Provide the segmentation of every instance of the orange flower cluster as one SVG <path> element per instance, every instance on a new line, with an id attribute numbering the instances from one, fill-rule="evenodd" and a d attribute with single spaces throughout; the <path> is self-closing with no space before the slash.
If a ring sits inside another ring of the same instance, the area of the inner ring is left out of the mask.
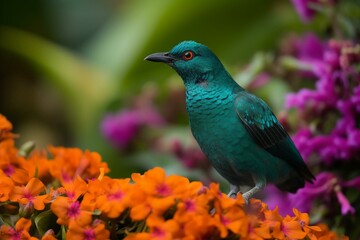
<path id="1" fill-rule="evenodd" d="M 49 147 L 50 160 L 45 152 L 36 151 L 23 157 L 21 151 L 14 146 L 15 135 L 11 133 L 12 125 L 0 114 L 0 219 L 0 239 L 18 240 L 23 239 L 82 239 L 86 240 L 105 239 L 145 240 L 196 239 L 308 239 L 312 240 L 339 239 L 347 239 L 347 237 L 340 237 L 323 225 L 311 226 L 308 214 L 302 213 L 295 209 L 293 216 L 281 216 L 277 209 L 269 210 L 266 204 L 253 198 L 247 206 L 240 194 L 236 199 L 229 198 L 220 191 L 218 184 L 211 184 L 208 188 L 198 181 L 190 182 L 187 178 L 175 175 L 167 176 L 162 168 L 153 168 L 142 175 L 137 173 L 132 174 L 131 179 L 115 179 L 104 175 L 110 170 L 97 153 L 69 148 Z"/>

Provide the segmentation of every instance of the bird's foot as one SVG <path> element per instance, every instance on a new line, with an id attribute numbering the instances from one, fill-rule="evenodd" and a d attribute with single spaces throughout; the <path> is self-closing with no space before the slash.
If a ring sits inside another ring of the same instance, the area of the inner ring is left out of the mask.
<path id="1" fill-rule="evenodd" d="M 242 195 L 242 196 L 245 201 L 245 202 L 247 206 L 252 195 L 251 193 L 247 192 L 243 194 Z"/>
<path id="2" fill-rule="evenodd" d="M 263 177 L 258 177 L 254 175 L 253 176 L 253 180 L 254 178 L 255 185 L 254 187 L 243 194 L 242 195 L 247 205 L 252 196 L 259 191 L 265 188 L 266 184 L 266 179 Z"/>
<path id="3" fill-rule="evenodd" d="M 234 192 L 230 191 L 227 196 L 234 199 L 236 198 L 238 194 L 241 194 L 244 200 L 245 200 L 245 204 L 248 205 L 249 200 L 251 196 L 245 195 L 244 197 L 244 194 L 242 192 L 238 191 L 239 192 Z"/>

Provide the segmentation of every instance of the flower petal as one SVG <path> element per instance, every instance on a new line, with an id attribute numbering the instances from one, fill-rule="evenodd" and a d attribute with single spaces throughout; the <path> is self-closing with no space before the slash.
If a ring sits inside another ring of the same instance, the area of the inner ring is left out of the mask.
<path id="1" fill-rule="evenodd" d="M 29 182 L 26 186 L 25 188 L 30 192 L 32 196 L 36 196 L 37 195 L 42 191 L 45 189 L 45 185 L 37 178 L 31 178 Z"/>

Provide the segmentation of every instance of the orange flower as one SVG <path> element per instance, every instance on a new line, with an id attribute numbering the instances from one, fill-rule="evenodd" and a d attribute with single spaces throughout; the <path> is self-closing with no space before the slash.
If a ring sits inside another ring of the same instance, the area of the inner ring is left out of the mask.
<path id="1" fill-rule="evenodd" d="M 46 156 L 47 152 L 43 151 L 34 150 L 26 160 L 24 164 L 22 164 L 23 168 L 27 171 L 29 176 L 34 176 L 40 179 L 45 184 L 49 183 L 53 180 L 50 174 L 49 169 L 49 165 L 50 161 L 49 161 Z"/>
<path id="2" fill-rule="evenodd" d="M 113 179 L 110 181 L 102 181 L 106 183 L 102 187 L 106 192 L 102 195 L 98 196 L 96 200 L 96 204 L 97 208 L 101 210 L 107 217 L 111 218 L 115 218 L 119 217 L 122 212 L 126 209 L 131 206 L 131 191 L 132 187 L 129 182 L 131 180 L 127 178 L 128 179 Z"/>
<path id="3" fill-rule="evenodd" d="M 20 218 L 16 223 L 14 228 L 4 225 L 1 226 L 0 231 L 0 239 L 5 240 L 34 240 L 38 238 L 32 237 L 31 237 L 28 231 L 30 230 L 31 224 L 31 220 L 24 218 Z"/>
<path id="4" fill-rule="evenodd" d="M 110 235 L 110 233 L 106 228 L 104 224 L 100 220 L 96 220 L 92 223 L 91 224 L 91 219 L 84 225 L 80 225 L 76 224 L 76 223 L 70 226 L 66 236 L 67 239 L 91 240 L 104 240 L 109 239 Z"/>
<path id="5" fill-rule="evenodd" d="M 304 239 L 307 234 L 302 228 L 301 224 L 300 223 L 297 218 L 298 217 L 293 217 L 287 216 L 284 218 L 280 215 L 278 211 L 278 207 L 277 207 L 273 210 L 269 210 L 265 212 L 265 219 L 266 217 L 265 223 L 269 226 L 272 231 L 271 235 L 277 239 L 289 239 L 287 238 L 296 239 Z"/>
<path id="6" fill-rule="evenodd" d="M 143 232 L 138 232 L 140 233 L 131 233 L 123 240 L 152 240 L 152 239 L 150 234 L 146 232 L 147 233 Z"/>
<path id="7" fill-rule="evenodd" d="M 268 207 L 265 203 L 258 199 L 253 198 L 249 201 L 250 203 L 247 207 L 246 212 L 249 214 L 257 216 L 259 219 L 264 220 L 265 218 L 265 212 L 268 211 Z"/>
<path id="8" fill-rule="evenodd" d="M 23 187 L 15 186 L 13 190 L 10 194 L 10 200 L 19 202 L 21 204 L 26 205 L 26 207 L 28 207 L 32 208 L 32 207 L 37 210 L 43 210 L 45 207 L 45 203 L 49 200 L 46 198 L 50 197 L 47 194 L 43 195 L 39 195 L 41 192 L 45 190 L 45 186 L 44 185 L 40 180 L 36 178 L 31 178 L 27 185 Z"/>
<path id="9" fill-rule="evenodd" d="M 245 225 L 247 224 L 248 228 L 247 227 L 247 232 L 245 235 L 241 235 L 240 233 L 240 236 L 245 238 L 246 239 L 256 240 L 271 239 L 270 229 L 268 225 L 264 224 L 257 216 L 252 215 L 248 215 L 246 219 L 248 223 L 244 223 Z"/>
<path id="10" fill-rule="evenodd" d="M 27 183 L 29 179 L 29 175 L 27 171 L 24 169 L 23 165 L 26 164 L 26 160 L 22 157 L 18 156 L 17 152 L 18 152 L 14 145 L 14 141 L 12 140 L 10 141 L 6 141 L 0 142 L 0 169 L 17 184 L 22 185 Z"/>
<path id="11" fill-rule="evenodd" d="M 244 225 L 245 221 L 245 213 L 243 207 L 245 203 L 244 199 L 240 194 L 234 199 L 228 197 L 220 191 L 218 184 L 211 183 L 209 187 L 204 193 L 200 193 L 194 198 L 202 203 L 198 202 L 198 205 L 200 212 L 205 213 L 205 215 L 209 215 L 209 203 L 213 203 L 214 208 L 213 211 L 214 213 L 211 220 L 212 221 L 208 220 L 207 226 L 208 228 L 212 225 L 216 227 L 220 233 L 220 237 L 224 238 L 228 236 L 229 230 L 233 233 L 243 235 L 247 232 L 247 225 Z M 188 209 L 195 208 L 193 205 L 189 205 L 189 201 L 185 201 Z M 180 207 L 183 205 L 179 202 L 178 206 Z M 174 217 L 176 219 L 175 217 L 178 217 L 177 212 Z M 204 206 L 205 203 L 208 206 Z"/>
<path id="12" fill-rule="evenodd" d="M 64 183 L 63 185 L 67 196 L 71 201 L 75 201 L 76 200 L 87 191 L 87 185 L 85 181 L 79 176 L 77 176 L 75 180 L 69 183 Z"/>
<path id="13" fill-rule="evenodd" d="M 1 164 L 0 162 L 0 169 L 16 183 L 16 184 L 21 185 L 25 184 L 29 181 L 29 177 L 28 173 L 25 169 L 19 168 L 11 164 Z"/>
<path id="14" fill-rule="evenodd" d="M 56 189 L 57 195 L 62 193 L 67 195 L 67 197 L 61 196 L 56 196 L 55 200 L 51 203 L 51 209 L 58 218 L 57 223 L 61 225 L 68 225 L 75 221 L 79 223 L 79 224 L 83 224 L 88 221 L 91 217 L 92 213 L 90 212 L 93 210 L 90 206 L 83 202 L 78 201 L 79 197 L 85 193 L 87 189 L 87 184 L 83 179 L 78 176 L 73 182 L 69 183 L 64 183 L 64 187 Z"/>
<path id="15" fill-rule="evenodd" d="M 304 239 L 307 234 L 307 233 L 303 231 L 299 221 L 296 220 L 296 218 L 288 216 L 287 216 L 283 219 L 282 224 L 282 231 L 284 235 L 288 238 L 293 239 Z"/>
<path id="16" fill-rule="evenodd" d="M 242 236 L 246 236 L 247 232 L 247 224 L 245 227 L 244 223 L 246 223 L 244 210 L 236 207 L 233 207 L 229 209 L 224 213 L 215 213 L 214 217 L 215 223 L 220 232 L 220 238 L 224 238 L 228 236 L 228 232 L 229 230 L 234 233 Z"/>
<path id="17" fill-rule="evenodd" d="M 110 170 L 106 162 L 102 162 L 102 159 L 99 153 L 95 152 L 91 152 L 87 150 L 84 153 L 83 157 L 82 162 L 84 168 L 82 174 L 80 168 L 78 168 L 78 174 L 82 176 L 85 179 L 97 178 L 98 177 L 100 173 L 100 169 L 104 169 L 103 170 L 105 174 L 109 172 Z"/>
<path id="18" fill-rule="evenodd" d="M 198 191 L 201 188 L 202 184 L 198 182 L 190 183 L 188 179 L 184 177 L 174 175 L 170 176 L 166 176 L 165 171 L 161 168 L 157 167 L 145 172 L 143 176 L 137 173 L 132 174 L 132 178 L 135 183 L 134 190 L 134 194 L 133 199 L 138 199 L 138 204 L 131 209 L 131 217 L 135 220 L 142 220 L 151 213 L 155 214 L 160 216 L 165 211 L 175 204 L 175 199 L 184 199 Z"/>
<path id="19" fill-rule="evenodd" d="M 212 183 L 209 187 L 205 187 L 199 182 L 191 182 L 186 178 L 174 175 L 167 176 L 162 168 L 157 167 L 146 172 L 142 175 L 137 173 L 132 174 L 133 183 L 128 179 L 114 179 L 103 175 L 109 171 L 107 164 L 101 161 L 99 153 L 81 150 L 77 148 L 48 147 L 53 156 L 52 162 L 48 160 L 45 152 L 35 151 L 26 159 L 20 156 L 14 142 L 11 123 L 0 114 L 0 202 L 4 214 L 9 215 L 11 220 L 17 219 L 15 215 L 28 216 L 36 209 L 40 214 L 45 213 L 45 204 L 52 202 L 49 209 L 58 217 L 57 224 L 65 226 L 59 234 L 67 234 L 61 238 L 94 240 L 109 239 L 111 227 L 112 235 L 127 233 L 126 240 L 163 240 L 178 239 L 187 240 L 223 238 L 236 238 L 250 240 L 278 239 L 349 240 L 344 236 L 338 236 L 325 225 L 311 226 L 308 214 L 293 209 L 294 216 L 281 216 L 276 208 L 270 211 L 266 204 L 256 199 L 251 199 L 247 206 L 240 193 L 234 200 L 220 191 L 219 184 Z M 36 226 L 31 227 L 32 221 L 21 217 L 12 228 L 6 225 L 0 226 L 0 239 L 11 240 L 36 239 L 30 236 L 30 229 L 40 235 L 44 229 L 36 229 Z M 55 240 L 55 234 L 51 228 L 42 236 L 42 240 Z M 53 183 L 47 195 L 44 180 L 46 184 Z M 20 204 L 6 204 L 9 200 Z M 144 231 L 137 233 L 130 233 L 126 231 Z M 105 218 L 106 222 L 99 220 L 94 218 Z"/>
<path id="20" fill-rule="evenodd" d="M 268 210 L 264 212 L 265 216 L 265 220 L 264 222 L 271 230 L 271 235 L 277 239 L 283 239 L 285 238 L 281 228 L 282 216 L 279 214 L 277 206 L 274 210 Z"/>
<path id="21" fill-rule="evenodd" d="M 6 119 L 6 117 L 1 114 L 0 115 L 0 142 L 4 140 L 13 138 L 15 136 L 12 132 L 11 134 L 12 127 L 13 128 L 11 123 Z"/>
<path id="22" fill-rule="evenodd" d="M 350 239 L 346 236 L 339 236 L 334 232 L 330 231 L 327 225 L 323 224 L 319 224 L 318 227 L 322 230 L 318 232 L 314 232 L 314 238 L 310 238 L 312 239 L 323 240 L 348 240 Z"/>
<path id="23" fill-rule="evenodd" d="M 12 190 L 13 190 L 14 184 L 11 178 L 7 177 L 2 171 L 1 169 L 0 171 L 0 202 L 4 202 L 9 200 L 9 195 Z"/>
<path id="24" fill-rule="evenodd" d="M 51 205 L 51 209 L 56 216 L 58 217 L 57 222 L 60 225 L 70 225 L 75 222 L 76 223 L 82 226 L 86 225 L 87 223 L 91 221 L 92 215 L 92 213 L 90 207 L 74 199 L 71 199 L 67 197 L 59 196 L 53 201 Z"/>
<path id="25" fill-rule="evenodd" d="M 105 194 L 105 189 L 102 187 L 108 184 L 106 182 L 111 181 L 113 180 L 109 177 L 106 176 L 101 179 L 102 180 L 98 179 L 92 180 L 88 180 L 88 184 L 87 191 L 84 196 L 82 202 L 83 203 L 88 206 L 90 206 L 91 209 L 95 209 L 96 205 L 97 198 L 100 196 Z"/>
<path id="26" fill-rule="evenodd" d="M 208 214 L 203 214 L 205 215 L 193 215 L 193 217 L 187 221 L 186 222 L 180 221 L 182 222 L 178 222 L 180 226 L 181 231 L 183 235 L 181 239 L 193 240 L 198 239 L 205 239 L 209 236 L 214 236 L 218 235 L 218 232 L 212 216 Z"/>
<path id="27" fill-rule="evenodd" d="M 179 225 L 175 221 L 171 219 L 171 220 L 164 221 L 164 220 L 155 216 L 152 216 L 148 218 L 146 222 L 149 228 L 149 232 L 147 233 L 143 233 L 131 234 L 126 237 L 125 240 L 163 240 L 182 239 L 178 237 L 181 236 Z"/>
<path id="28" fill-rule="evenodd" d="M 74 180 L 76 176 L 80 176 L 84 179 L 96 178 L 100 173 L 99 169 L 102 168 L 104 169 L 105 173 L 110 172 L 106 162 L 101 162 L 101 158 L 98 153 L 86 151 L 83 153 L 81 149 L 75 148 L 49 147 L 49 150 L 52 154 L 54 159 L 49 165 L 50 172 L 53 177 L 59 179 L 63 183 L 69 183 Z"/>
<path id="29" fill-rule="evenodd" d="M 51 154 L 52 154 L 54 159 L 49 164 L 49 169 L 51 174 L 54 178 L 59 179 L 61 183 L 70 183 L 74 178 L 75 172 L 79 165 L 80 160 L 82 156 L 82 151 L 79 149 L 75 148 L 49 147 L 49 150 Z"/>
<path id="30" fill-rule="evenodd" d="M 321 229 L 319 226 L 310 226 L 308 225 L 310 221 L 309 215 L 306 213 L 302 213 L 298 210 L 294 208 L 293 211 L 295 218 L 300 224 L 302 228 L 307 234 L 307 235 L 311 240 L 315 240 L 317 239 L 314 234 L 314 232 L 318 232 L 322 230 Z"/>
<path id="31" fill-rule="evenodd" d="M 9 122 L 5 116 L 1 114 L 0 115 L 0 131 L 10 131 L 12 130 L 12 126 L 11 122 Z"/>
<path id="32" fill-rule="evenodd" d="M 175 197 L 181 197 L 186 190 L 186 186 L 190 183 L 188 179 L 184 177 L 173 175 L 167 177 L 163 168 L 158 167 L 152 168 L 154 169 L 149 170 L 142 175 L 136 173 L 132 174 L 132 178 L 138 187 L 150 196 L 158 197 L 163 198 L 170 196 Z"/>
<path id="33" fill-rule="evenodd" d="M 107 190 L 103 187 L 106 186 L 111 186 L 113 179 L 107 176 L 104 176 L 105 170 L 104 168 L 99 168 L 100 173 L 97 179 L 89 179 L 88 182 L 88 186 L 87 191 L 83 198 L 82 202 L 89 206 L 93 209 L 95 209 L 96 205 L 97 198 L 100 196 L 105 195 Z"/>
<path id="34" fill-rule="evenodd" d="M 206 201 L 207 197 L 204 193 L 195 197 L 182 200 L 180 200 L 176 206 L 176 211 L 172 219 L 175 220 L 181 229 L 183 235 L 181 239 L 187 239 L 191 236 L 195 239 L 200 239 L 204 237 L 208 232 L 210 228 L 214 229 L 214 222 L 212 218 L 209 213 L 210 211 L 209 207 L 209 203 L 210 202 Z"/>
<path id="35" fill-rule="evenodd" d="M 209 215 L 209 210 L 210 212 L 208 201 L 206 201 L 206 197 L 203 194 L 195 198 L 191 198 L 185 199 L 177 204 L 177 208 L 173 218 L 177 221 L 183 223 L 189 222 L 192 219 L 196 216 L 203 215 Z"/>
<path id="36" fill-rule="evenodd" d="M 222 193 L 220 189 L 219 184 L 213 183 L 212 182 L 207 190 L 208 201 L 214 201 L 214 205 L 215 209 L 217 212 L 221 212 L 227 209 L 235 206 L 238 207 L 243 208 L 244 204 L 245 206 L 245 201 L 241 194 L 238 194 L 235 199 L 231 198 L 229 198 L 226 194 Z"/>

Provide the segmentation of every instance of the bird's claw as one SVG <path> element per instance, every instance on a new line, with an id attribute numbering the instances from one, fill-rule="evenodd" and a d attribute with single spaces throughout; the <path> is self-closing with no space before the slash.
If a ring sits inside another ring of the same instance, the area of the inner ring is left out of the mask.
<path id="1" fill-rule="evenodd" d="M 246 204 L 247 205 L 248 205 L 250 197 L 251 197 L 250 194 L 247 193 L 247 192 L 243 194 L 239 191 L 230 191 L 227 196 L 231 198 L 235 199 L 239 193 L 241 194 Z"/>
<path id="2" fill-rule="evenodd" d="M 231 198 L 235 199 L 237 195 L 240 191 L 239 186 L 231 184 L 230 186 L 230 190 L 227 196 Z"/>
<path id="3" fill-rule="evenodd" d="M 227 196 L 231 198 L 235 199 L 238 193 L 239 192 L 231 191 L 230 191 Z"/>

